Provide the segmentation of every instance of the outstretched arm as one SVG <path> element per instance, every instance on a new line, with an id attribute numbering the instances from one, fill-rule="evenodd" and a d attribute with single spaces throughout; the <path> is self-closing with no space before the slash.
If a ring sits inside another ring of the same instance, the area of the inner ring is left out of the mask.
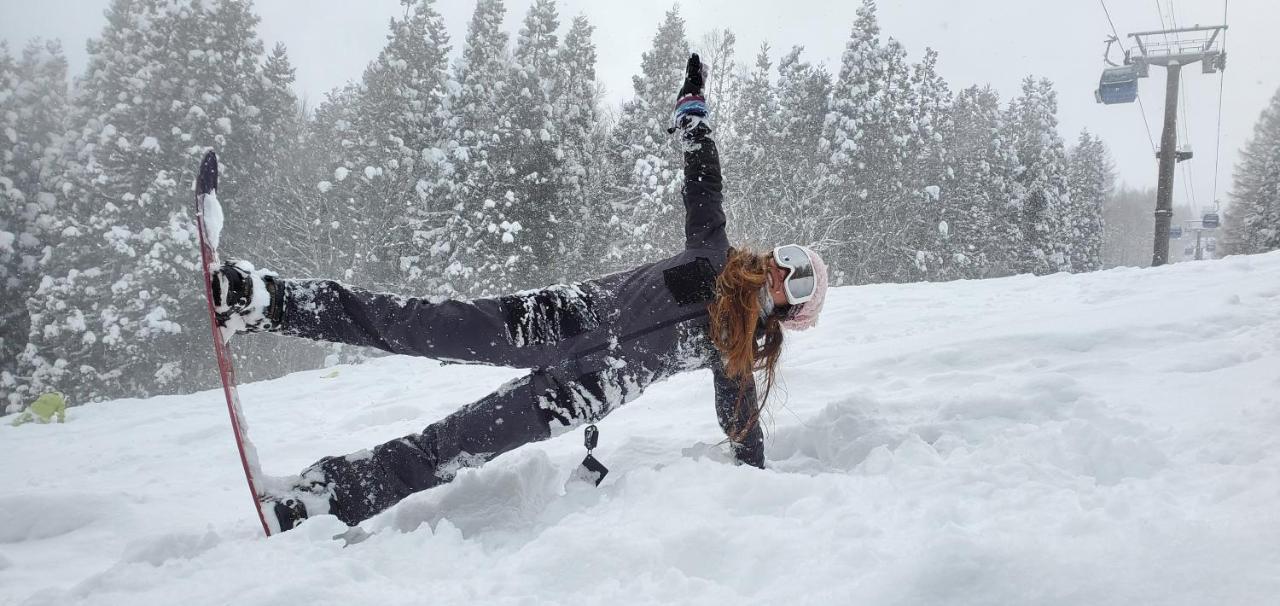
<path id="1" fill-rule="evenodd" d="M 764 446 L 754 383 L 754 379 L 739 380 L 728 377 L 724 371 L 722 362 L 716 360 L 712 365 L 717 415 L 720 426 L 729 438 L 735 457 L 740 463 L 760 468 L 764 467 Z"/>
<path id="2" fill-rule="evenodd" d="M 716 144 L 709 136 L 711 130 L 707 124 L 708 110 L 703 92 L 706 70 L 696 53 L 688 61 L 685 81 L 679 93 L 673 118 L 674 124 L 670 131 L 679 132 L 684 148 L 684 164 L 685 182 L 683 197 L 686 210 L 686 248 L 726 250 L 729 246 L 725 228 L 726 220 L 723 209 L 722 178 Z"/>

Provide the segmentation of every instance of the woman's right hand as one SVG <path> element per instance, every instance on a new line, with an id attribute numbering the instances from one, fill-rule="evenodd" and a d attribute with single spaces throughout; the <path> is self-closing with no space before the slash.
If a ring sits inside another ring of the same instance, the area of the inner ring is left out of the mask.
<path id="1" fill-rule="evenodd" d="M 690 95 L 703 96 L 703 89 L 708 72 L 707 67 L 701 63 L 699 55 L 693 52 L 689 59 L 686 68 L 686 75 L 684 83 L 677 96 L 678 100 Z"/>
<path id="2" fill-rule="evenodd" d="M 705 124 L 709 113 L 703 94 L 703 89 L 708 71 L 705 65 L 701 63 L 699 56 L 695 53 L 689 57 L 686 69 L 686 77 L 677 97 L 676 107 L 672 117 L 672 126 L 667 129 L 670 134 L 680 129 L 686 138 L 692 138 L 711 131 Z"/>

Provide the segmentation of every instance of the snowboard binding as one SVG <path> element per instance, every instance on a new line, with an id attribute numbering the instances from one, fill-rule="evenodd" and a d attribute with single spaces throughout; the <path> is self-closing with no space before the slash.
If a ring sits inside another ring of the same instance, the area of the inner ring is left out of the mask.
<path id="1" fill-rule="evenodd" d="M 257 270 L 247 261 L 225 261 L 211 277 L 211 285 L 216 321 L 219 327 L 241 332 L 266 332 L 276 330 L 282 322 L 283 293 L 274 273 L 267 270 Z"/>

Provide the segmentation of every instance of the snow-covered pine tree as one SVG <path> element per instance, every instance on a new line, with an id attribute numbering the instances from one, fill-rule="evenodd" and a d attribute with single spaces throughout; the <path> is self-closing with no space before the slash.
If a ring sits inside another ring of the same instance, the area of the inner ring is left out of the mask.
<path id="1" fill-rule="evenodd" d="M 1234 178 L 1228 217 L 1227 232 L 1232 254 L 1251 254 L 1280 249 L 1280 89 L 1278 89 L 1256 122 L 1253 134 L 1244 148 L 1234 170 Z"/>
<path id="2" fill-rule="evenodd" d="M 18 85 L 15 62 L 9 49 L 8 42 L 0 39 L 0 107 L 8 111 L 11 105 L 14 94 L 14 90 Z M 14 144 L 10 140 L 9 145 Z"/>
<path id="3" fill-rule="evenodd" d="M 989 86 L 981 88 L 974 86 L 960 92 L 951 109 L 952 126 L 944 143 L 951 158 L 952 179 L 948 193 L 948 246 L 945 250 L 950 256 L 950 264 L 957 277 L 982 278 L 1015 274 L 1014 261 L 1021 250 L 1020 209 L 1021 194 L 1016 179 L 1019 169 L 1018 158 L 1011 145 L 1005 139 L 1004 117 L 997 92 Z"/>
<path id="4" fill-rule="evenodd" d="M 777 88 L 779 119 L 774 153 L 781 159 L 784 170 L 784 186 L 777 204 L 777 211 L 789 229 L 771 242 L 804 242 L 823 250 L 832 246 L 841 233 L 849 229 L 846 223 L 852 219 L 830 195 L 827 160 L 829 155 L 820 150 L 824 121 L 828 113 L 832 87 L 831 76 L 824 67 L 801 61 L 802 47 L 795 46 L 779 60 Z"/>
<path id="5" fill-rule="evenodd" d="M 269 58 L 256 32 L 259 21 L 250 2 L 239 0 L 208 0 L 163 6 L 172 19 L 174 35 L 164 42 L 168 58 L 164 80 L 181 85 L 173 98 L 183 102 L 169 104 L 173 112 L 170 132 L 179 141 L 161 141 L 162 149 L 171 149 L 164 160 L 177 183 L 176 212 L 171 225 L 187 225 L 189 213 L 189 176 L 205 149 L 212 147 L 220 151 L 220 186 L 225 212 L 234 219 L 226 223 L 222 247 L 226 255 L 256 258 L 256 243 L 276 232 L 253 219 L 265 197 L 267 185 L 274 176 L 275 141 L 287 137 L 294 118 L 288 114 L 295 102 L 290 87 L 292 80 L 286 53 L 278 47 Z M 174 295 L 174 307 L 180 309 L 181 318 L 173 318 L 185 331 L 164 339 L 173 342 L 168 361 L 156 361 L 162 366 L 203 359 L 207 355 L 205 343 L 189 337 L 193 329 L 199 334 L 206 322 L 199 295 L 201 285 L 189 279 L 187 259 L 180 263 L 176 262 L 149 262 L 141 280 L 153 290 L 170 290 L 174 281 L 185 287 Z M 183 239 L 167 246 L 174 250 L 184 250 L 188 243 Z M 259 364 L 251 365 L 262 371 L 274 365 L 274 361 L 263 364 L 259 355 Z M 274 71 L 269 78 L 263 70 L 269 64 Z M 162 372 L 157 387 L 166 389 Z M 192 254 L 190 266 L 195 266 L 199 255 Z M 206 366 L 196 365 L 203 379 Z"/>
<path id="6" fill-rule="evenodd" d="M 907 50 L 897 39 L 889 38 L 882 49 L 884 71 L 880 77 L 884 87 L 884 96 L 872 115 L 870 131 L 865 139 L 866 162 L 872 176 L 868 186 L 875 205 L 868 208 L 870 220 L 862 236 L 867 245 L 866 270 L 875 282 L 902 282 L 922 279 L 927 255 L 918 244 L 917 214 L 913 212 L 926 192 L 914 182 L 911 167 L 912 163 L 921 153 L 914 144 L 912 110 L 916 103 L 915 92 L 910 79 L 911 68 L 907 61 Z"/>
<path id="7" fill-rule="evenodd" d="M 27 338 L 27 327 L 18 324 L 29 324 L 25 308 L 25 297 L 19 289 L 23 278 L 32 271 L 21 267 L 19 237 L 28 228 L 22 215 L 25 209 L 25 198 L 11 178 L 10 148 L 17 143 L 16 129 L 10 137 L 11 127 L 5 118 L 11 113 L 18 80 L 13 60 L 5 41 L 0 41 L 0 117 L 5 127 L 0 132 L 0 289 L 0 356 L 0 413 L 9 412 L 6 408 L 12 406 L 15 412 L 20 408 L 17 393 L 17 354 L 24 348 Z"/>
<path id="8" fill-rule="evenodd" d="M 252 82 L 250 104 L 258 109 L 264 123 L 277 127 L 263 131 L 257 142 L 262 150 L 255 154 L 261 164 L 250 172 L 253 179 L 274 174 L 285 164 L 287 158 L 297 146 L 302 122 L 298 101 L 292 89 L 295 78 L 295 71 L 288 57 L 286 47 L 281 43 L 273 47 L 261 69 L 261 77 Z"/>
<path id="9" fill-rule="evenodd" d="M 306 276 L 342 276 L 351 263 L 352 252 L 343 233 L 343 222 L 347 216 L 342 198 L 333 189 L 337 181 L 335 173 L 346 175 L 347 171 L 335 171 L 346 152 L 356 146 L 356 106 L 360 91 L 358 85 L 349 84 L 327 93 L 324 101 L 317 106 L 311 119 L 303 121 L 293 151 L 284 156 L 287 162 L 270 185 L 269 201 L 260 211 L 261 222 L 287 237 L 267 237 L 255 246 L 253 258 L 258 258 L 283 275 Z"/>
<path id="10" fill-rule="evenodd" d="M 189 175 L 205 150 L 211 147 L 220 152 L 220 184 L 225 213 L 241 219 L 228 221 L 223 233 L 223 254 L 258 258 L 256 244 L 275 232 L 252 218 L 266 199 L 266 185 L 274 176 L 275 141 L 286 136 L 293 121 L 288 111 L 293 102 L 288 62 L 282 48 L 275 51 L 272 76 L 283 81 L 269 81 L 262 69 L 271 62 L 255 32 L 260 19 L 252 12 L 252 4 L 238 0 L 161 3 L 162 24 L 170 28 L 168 37 L 158 41 L 165 60 L 152 86 L 159 86 L 166 96 L 146 104 L 167 102 L 166 124 L 169 128 L 165 136 L 158 136 L 157 162 L 175 183 L 173 199 L 160 199 L 158 208 L 172 208 L 169 226 L 156 228 L 157 216 L 138 215 L 135 222 L 144 238 L 147 231 L 171 235 L 170 241 L 159 238 L 149 246 L 148 260 L 138 268 L 137 279 L 150 292 L 162 292 L 169 302 L 164 304 L 175 327 L 150 347 L 158 353 L 148 364 L 157 365 L 155 388 L 164 389 L 178 379 L 183 362 L 205 359 L 206 344 L 189 336 L 202 330 L 206 321 L 200 299 L 201 286 L 187 273 L 197 266 L 198 256 L 192 249 L 194 237 L 183 227 L 190 223 Z M 208 381 L 207 365 L 192 364 L 196 382 Z M 260 371 L 274 365 L 273 361 L 252 366 Z"/>
<path id="11" fill-rule="evenodd" d="M 640 74 L 633 76 L 634 97 L 624 103 L 619 119 L 613 130 L 609 149 L 610 183 L 614 188 L 608 196 L 614 212 L 610 227 L 613 234 L 607 268 L 619 268 L 638 264 L 678 249 L 681 244 L 682 232 L 680 191 L 683 179 L 682 158 L 674 137 L 667 136 L 675 94 L 679 90 L 689 52 L 684 21 L 674 8 L 667 12 L 654 37 L 652 47 L 642 55 Z"/>
<path id="12" fill-rule="evenodd" d="M 274 262 L 275 256 L 265 255 L 264 244 L 271 244 L 278 232 L 274 223 L 268 220 L 274 213 L 272 206 L 289 191 L 281 186 L 293 155 L 297 152 L 303 121 L 297 99 L 292 90 L 295 74 L 284 46 L 278 43 L 268 55 L 258 77 L 247 82 L 246 112 L 255 112 L 260 121 L 248 123 L 251 138 L 239 149 L 228 150 L 220 155 L 230 161 L 231 153 L 248 153 L 255 161 L 255 165 L 236 174 L 234 196 L 228 196 L 229 203 L 246 212 L 239 218 L 251 216 L 258 220 L 234 220 L 228 223 L 227 235 L 224 239 L 226 249 L 245 257 Z"/>
<path id="13" fill-rule="evenodd" d="M 870 280 L 863 269 L 865 257 L 875 256 L 868 248 L 863 227 L 872 210 L 867 206 L 872 202 L 870 185 L 873 178 L 866 160 L 869 152 L 866 140 L 875 111 L 884 104 L 884 55 L 879 36 L 880 31 L 874 0 L 864 0 L 859 9 L 842 57 L 830 103 L 830 110 L 824 121 L 822 149 L 829 154 L 826 163 L 830 168 L 828 176 L 832 193 L 830 200 L 839 214 L 860 218 L 855 222 L 847 223 L 848 231 L 840 234 L 830 256 L 836 283 Z"/>
<path id="14" fill-rule="evenodd" d="M 700 60 L 709 73 L 708 79 L 704 84 L 704 95 L 711 101 L 714 126 L 714 137 L 718 144 L 721 155 L 722 170 L 736 165 L 735 154 L 739 148 L 739 138 L 738 127 L 741 122 L 740 110 L 742 98 L 742 87 L 745 76 L 749 73 L 749 68 L 737 61 L 737 37 L 731 29 L 724 28 L 707 31 L 696 43 L 690 40 L 690 51 L 699 54 Z M 735 185 L 731 170 L 730 178 L 725 182 L 726 200 L 726 211 L 732 213 L 732 207 L 737 201 L 729 194 Z M 730 229 L 735 229 L 731 220 Z"/>
<path id="15" fill-rule="evenodd" d="M 600 237 L 600 231 L 607 223 L 613 211 L 604 198 L 606 126 L 601 123 L 598 105 L 599 87 L 596 77 L 596 49 L 592 40 L 593 28 L 584 16 L 578 16 L 573 21 L 562 42 L 557 58 L 556 88 L 552 96 L 555 126 L 554 132 L 558 133 L 562 157 L 555 175 L 560 203 L 558 254 L 565 262 L 548 266 L 551 280 L 557 282 L 571 281 L 602 270 L 601 260 L 608 251 L 608 240 Z"/>
<path id="16" fill-rule="evenodd" d="M 917 252 L 910 237 L 910 217 L 906 214 L 908 200 L 914 193 L 905 168 L 909 157 L 911 90 L 905 49 L 896 40 L 880 41 L 874 0 L 864 0 L 845 48 L 824 131 L 824 149 L 830 153 L 832 196 L 845 204 L 844 212 L 859 219 L 851 222 L 841 244 L 831 251 L 837 283 L 899 281 L 916 276 Z"/>
<path id="17" fill-rule="evenodd" d="M 8 42 L 0 39 L 0 110 L 5 113 L 0 115 L 0 119 L 4 119 L 7 128 L 13 128 L 8 125 L 7 113 L 11 111 L 19 82 L 15 61 L 9 49 Z M 6 131 L 1 133 L 5 135 L 0 140 L 0 144 L 4 145 L 6 149 L 16 144 L 16 134 L 11 138 Z M 0 156 L 0 161 L 4 161 L 4 157 Z M 10 186 L 6 182 L 6 187 Z"/>
<path id="18" fill-rule="evenodd" d="M 341 122 L 325 128 L 350 129 L 321 179 L 325 182 L 326 205 L 342 228 L 329 234 L 346 254 L 337 273 L 371 288 L 389 289 L 410 286 L 425 295 L 439 291 L 438 268 L 430 254 L 443 220 L 442 209 L 434 207 L 444 190 L 440 182 L 447 168 L 442 147 L 447 120 L 446 112 L 448 35 L 432 0 L 402 0 L 404 17 L 391 20 L 386 46 L 366 69 L 348 117 L 339 110 L 334 118 Z"/>
<path id="19" fill-rule="evenodd" d="M 504 219 L 510 226 L 519 225 L 519 230 L 507 230 L 514 240 L 514 247 L 504 247 L 509 256 L 504 266 L 510 286 L 521 289 L 547 285 L 563 268 L 563 259 L 559 254 L 566 230 L 581 228 L 561 222 L 568 216 L 565 201 L 561 199 L 557 177 L 564 155 L 555 117 L 557 82 L 561 72 L 558 60 L 559 40 L 556 32 L 560 24 L 554 0 L 535 0 L 527 12 L 515 43 L 513 60 L 507 76 L 507 84 L 499 101 L 500 129 L 504 145 L 495 150 L 494 159 L 501 172 L 506 174 L 512 196 Z"/>
<path id="20" fill-rule="evenodd" d="M 950 166 L 952 159 L 944 144 L 947 135 L 953 128 L 950 115 L 952 96 L 947 83 L 937 71 L 938 53 L 927 47 L 923 59 L 911 68 L 908 137 L 906 142 L 905 181 L 911 189 L 904 202 L 909 210 L 906 215 L 913 218 L 908 238 L 916 250 L 916 268 L 921 278 L 934 280 L 959 278 L 951 251 L 950 222 L 957 217 L 950 193 L 954 174 Z"/>
<path id="21" fill-rule="evenodd" d="M 72 212 L 60 215 L 62 243 L 42 263 L 43 280 L 26 304 L 32 322 L 28 345 L 18 361 L 32 392 L 58 390 L 68 394 L 72 405 L 128 392 L 123 378 L 140 345 L 128 315 L 114 300 L 117 294 L 140 292 L 123 267 L 121 239 L 131 234 L 118 218 L 123 205 L 142 205 L 154 199 L 146 184 L 159 180 L 155 175 L 130 178 L 128 172 L 150 170 L 159 139 L 140 134 L 150 108 L 143 107 L 148 85 L 164 61 L 158 50 L 155 7 L 141 1 L 114 0 L 106 14 L 108 23 L 100 38 L 88 42 L 89 64 L 78 84 L 71 110 L 69 141 L 76 160 L 68 167 L 60 192 L 62 207 Z"/>
<path id="22" fill-rule="evenodd" d="M 782 232 L 790 227 L 776 215 L 789 180 L 788 169 L 792 160 L 778 154 L 782 133 L 782 117 L 767 43 L 763 43 L 756 57 L 754 67 L 740 77 L 741 83 L 732 88 L 741 95 L 736 101 L 735 136 L 723 149 L 726 178 L 726 204 L 732 241 L 745 243 L 759 248 L 783 240 Z"/>
<path id="23" fill-rule="evenodd" d="M 505 8 L 501 0 L 478 0 L 470 23 L 461 58 L 455 63 L 453 80 L 458 84 L 451 92 L 448 104 L 451 110 L 451 136 L 450 159 L 455 170 L 449 195 L 449 215 L 444 234 L 445 240 L 435 249 L 445 257 L 443 283 L 446 292 L 474 296 L 511 291 L 508 267 L 521 226 L 508 218 L 515 197 L 509 175 L 501 172 L 496 155 L 509 142 L 501 139 L 504 117 L 499 114 L 498 100 L 503 93 L 509 71 L 508 36 L 502 29 Z"/>
<path id="24" fill-rule="evenodd" d="M 263 256 L 259 243 L 279 234 L 272 225 L 257 219 L 270 213 L 263 207 L 272 203 L 270 185 L 279 173 L 277 142 L 288 137 L 295 126 L 292 71 L 283 48 L 276 48 L 269 57 L 255 31 L 259 22 L 251 3 L 238 0 L 209 0 L 162 5 L 158 8 L 165 16 L 160 23 L 169 28 L 168 38 L 158 41 L 165 59 L 152 84 L 173 100 L 160 115 L 169 132 L 157 135 L 156 159 L 174 180 L 173 199 L 161 201 L 161 208 L 169 205 L 176 214 L 169 223 L 180 226 L 190 220 L 189 176 L 206 148 L 215 148 L 220 156 L 220 187 L 224 211 L 231 220 L 226 223 L 220 247 L 225 256 L 250 258 L 270 266 L 272 259 Z M 205 322 L 198 281 L 190 281 L 185 263 L 149 261 L 138 268 L 138 283 L 153 284 L 147 291 L 167 292 L 173 298 L 166 306 L 174 323 L 184 328 L 184 333 L 164 337 L 169 361 L 201 360 L 206 353 L 205 344 L 191 336 L 193 328 L 198 336 Z M 255 363 L 245 365 L 245 379 L 268 376 L 283 369 L 283 350 L 264 352 L 258 343 L 240 349 L 240 355 L 250 355 Z M 151 246 L 150 255 L 177 260 L 190 243 L 177 241 Z M 158 220 L 143 213 L 132 223 L 145 233 Z M 192 364 L 196 382 L 207 381 L 208 364 Z M 174 291 L 173 282 L 184 285 L 184 290 Z M 193 253 L 191 265 L 199 258 Z"/>
<path id="25" fill-rule="evenodd" d="M 4 45 L 0 44 L 0 413 L 7 403 L 20 406 L 17 360 L 28 340 L 30 324 L 25 302 L 39 283 L 38 263 L 53 247 L 58 245 L 56 179 L 63 166 L 61 142 L 66 127 L 67 91 L 67 64 L 58 41 L 33 40 L 25 48 L 19 61 L 13 62 Z"/>
<path id="26" fill-rule="evenodd" d="M 256 32 L 260 20 L 252 10 L 252 3 L 241 0 L 179 0 L 160 4 L 159 10 L 167 15 L 163 22 L 171 26 L 170 38 L 156 41 L 165 59 L 154 85 L 168 86 L 174 97 L 163 102 L 169 133 L 159 138 L 161 156 L 177 163 L 171 167 L 180 174 L 181 189 L 187 189 L 187 178 L 207 147 L 214 147 L 220 154 L 220 186 L 224 193 L 225 212 L 238 215 L 239 205 L 257 203 L 251 185 L 270 175 L 264 162 L 272 156 L 271 145 L 284 126 L 279 121 L 289 119 L 278 110 L 267 114 L 259 103 L 288 104 L 292 98 L 287 82 L 266 84 L 262 70 L 266 61 L 264 46 Z M 225 242 L 233 250 L 240 250 L 240 242 L 257 242 L 259 234 L 251 231 L 252 221 L 231 221 L 226 225 Z M 161 105 L 160 99 L 146 102 Z"/>
<path id="27" fill-rule="evenodd" d="M 230 224 L 238 227 L 232 233 L 247 237 L 247 242 L 224 238 L 225 255 L 247 259 L 288 276 L 340 275 L 335 273 L 319 273 L 311 263 L 331 253 L 335 240 L 327 237 L 322 244 L 317 241 L 325 232 L 312 224 L 324 212 L 316 186 L 316 172 L 331 170 L 330 162 L 319 162 L 324 147 L 313 147 L 303 140 L 309 123 L 292 90 L 295 74 L 283 44 L 277 44 L 268 54 L 258 79 L 251 83 L 249 104 L 260 112 L 263 125 L 271 125 L 256 136 L 255 156 L 259 164 L 239 177 L 235 198 L 243 202 L 241 214 L 230 217 Z M 341 346 L 319 344 L 303 340 L 243 339 L 234 347 L 237 360 L 248 362 L 237 365 L 241 381 L 273 378 L 293 371 L 315 368 L 334 350 L 342 351 Z"/>
<path id="28" fill-rule="evenodd" d="M 58 167 L 61 140 L 64 133 L 67 107 L 67 63 L 59 42 L 36 39 L 27 44 L 19 61 L 13 62 L 4 48 L 0 46 L 0 106 L 4 108 L 0 116 L 0 172 L 5 180 L 3 187 L 18 189 L 25 204 L 39 204 L 38 197 L 52 185 L 54 172 Z M 42 212 L 52 212 L 52 208 L 24 209 L 29 215 L 27 220 L 34 222 Z"/>
<path id="29" fill-rule="evenodd" d="M 377 215 L 365 217 L 366 193 L 371 200 L 374 196 L 367 184 L 357 182 L 361 177 L 373 181 L 378 175 L 371 152 L 377 146 L 360 128 L 362 121 L 361 104 L 365 91 L 362 83 L 349 83 L 342 88 L 328 93 L 308 126 L 307 149 L 302 155 L 307 158 L 314 190 L 319 196 L 303 216 L 315 223 L 305 247 L 317 255 L 310 264 L 323 269 L 319 275 L 332 276 L 347 280 L 358 280 L 365 288 L 376 288 L 382 276 L 370 272 L 383 267 L 372 268 L 366 253 L 377 248 L 378 241 L 365 242 L 372 224 L 380 226 Z M 308 195 L 299 195 L 292 198 L 305 203 Z M 310 194 L 311 187 L 301 191 Z"/>
<path id="30" fill-rule="evenodd" d="M 303 158 L 311 156 L 312 148 L 303 140 L 308 122 L 292 90 L 295 74 L 283 44 L 277 44 L 266 59 L 260 78 L 252 91 L 251 104 L 259 109 L 265 123 L 274 124 L 276 128 L 264 133 L 260 141 L 262 151 L 257 155 L 260 167 L 243 175 L 240 198 L 252 206 L 248 211 L 255 219 L 252 225 L 236 230 L 252 238 L 238 249 L 245 258 L 256 259 L 273 270 L 284 271 L 291 262 L 300 257 L 300 242 L 310 236 L 309 232 L 290 230 L 285 227 L 299 220 L 311 220 L 312 200 L 299 201 L 310 193 L 314 193 L 314 182 L 302 179 Z M 290 234 L 288 238 L 277 237 L 282 233 Z"/>
<path id="31" fill-rule="evenodd" d="M 1102 268 L 1102 248 L 1104 233 L 1104 205 L 1114 186 L 1114 172 L 1106 146 L 1101 139 L 1086 131 L 1081 132 L 1076 145 L 1069 154 L 1069 173 L 1070 203 L 1065 225 L 1072 239 L 1070 263 L 1073 272 L 1094 271 Z"/>
<path id="32" fill-rule="evenodd" d="M 188 176 L 206 147 L 242 151 L 230 154 L 223 192 L 236 192 L 239 176 L 256 163 L 249 140 L 266 129 L 259 110 L 247 104 L 251 82 L 260 77 L 261 45 L 253 32 L 254 20 L 245 3 L 233 1 L 114 0 L 102 38 L 91 43 L 88 67 L 72 105 L 75 161 L 58 190 L 71 213 L 61 234 L 65 241 L 40 269 L 47 276 L 27 305 L 32 320 L 31 343 L 19 361 L 36 390 L 59 389 L 77 403 L 124 394 L 137 395 L 211 385 L 215 377 L 207 363 L 207 343 L 189 336 L 189 330 L 203 330 L 207 320 L 202 303 Z"/>
<path id="33" fill-rule="evenodd" d="M 1067 180 L 1067 167 L 1065 146 L 1057 130 L 1057 108 L 1056 95 L 1049 80 L 1028 77 L 1023 80 L 1022 93 L 1009 107 L 1008 132 L 1006 136 L 1016 150 L 1022 170 L 1017 179 L 1022 192 L 1020 229 L 1025 247 L 1018 259 L 1016 270 L 1020 272 L 1048 273 L 1070 270 L 1070 241 L 1065 222 L 1070 202 Z"/>

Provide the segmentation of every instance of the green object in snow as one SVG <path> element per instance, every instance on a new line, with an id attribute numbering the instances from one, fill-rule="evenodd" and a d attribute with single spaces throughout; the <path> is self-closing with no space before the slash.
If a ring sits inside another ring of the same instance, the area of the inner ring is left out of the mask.
<path id="1" fill-rule="evenodd" d="M 66 399 L 60 392 L 49 392 L 38 397 L 28 408 L 15 418 L 11 425 L 16 426 L 30 422 L 47 423 L 53 422 L 55 415 L 59 424 L 65 422 L 66 414 Z"/>

